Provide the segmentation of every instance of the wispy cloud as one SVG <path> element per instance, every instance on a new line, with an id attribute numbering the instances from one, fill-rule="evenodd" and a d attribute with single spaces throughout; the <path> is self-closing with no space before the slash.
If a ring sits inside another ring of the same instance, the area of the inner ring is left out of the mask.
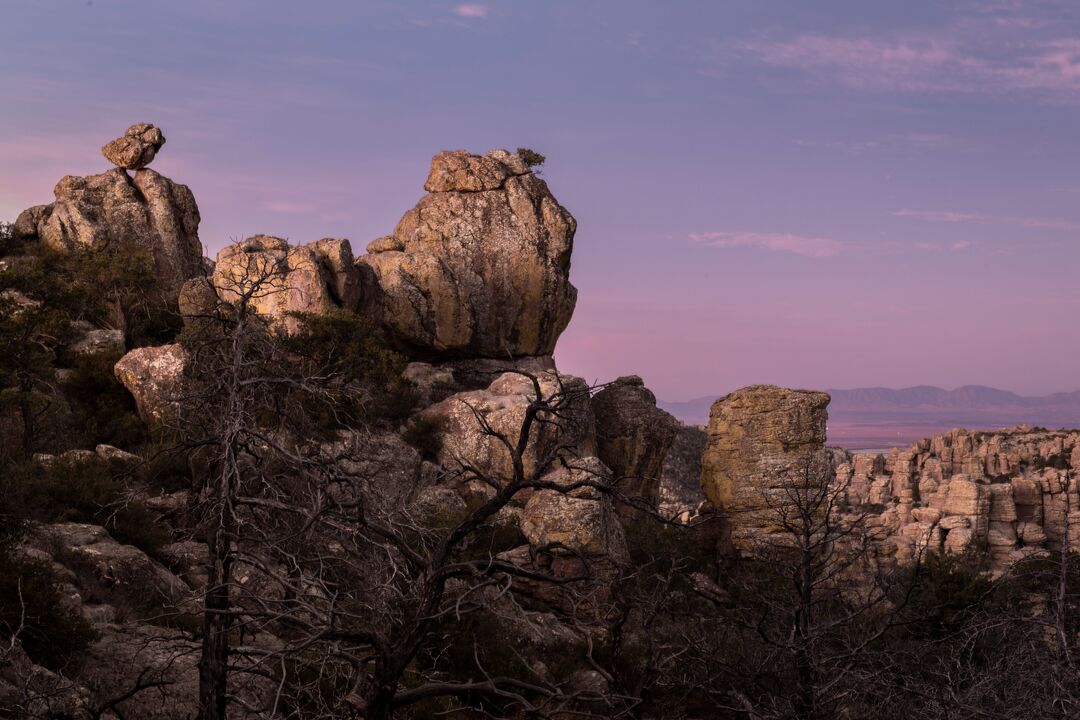
<path id="1" fill-rule="evenodd" d="M 840 252 L 841 243 L 833 239 L 807 237 L 794 234 L 778 233 L 735 232 L 715 232 L 691 233 L 690 238 L 695 242 L 715 247 L 727 248 L 748 247 L 780 252 L 786 252 L 808 257 L 828 257 Z"/>
<path id="2" fill-rule="evenodd" d="M 869 92 L 956 93 L 989 94 L 1038 91 L 1058 100 L 1080 100 L 1080 38 L 1016 38 L 1016 34 L 1030 28 L 1013 23 L 1002 26 L 1010 34 L 1000 42 L 991 42 L 970 28 L 952 27 L 916 36 L 890 35 L 835 36 L 816 34 L 805 34 L 782 40 L 743 43 L 738 49 L 739 57 L 755 59 L 767 66 L 791 70 Z"/>
<path id="3" fill-rule="evenodd" d="M 970 240 L 965 239 L 955 241 L 946 245 L 921 241 L 914 243 L 914 247 L 919 250 L 929 252 L 940 252 L 944 250 L 948 250 L 952 252 L 959 252 L 973 247 L 976 244 Z"/>
<path id="4" fill-rule="evenodd" d="M 820 148 L 830 150 L 835 150 L 852 155 L 860 155 L 870 153 L 909 153 L 913 151 L 928 152 L 935 152 L 948 149 L 963 151 L 974 151 L 978 146 L 970 139 L 948 134 L 928 132 L 905 132 L 903 133 L 892 133 L 876 138 L 861 140 L 842 139 L 838 140 L 802 139 L 796 140 L 796 144 L 802 147 Z"/>
<path id="5" fill-rule="evenodd" d="M 455 14 L 468 18 L 485 18 L 488 13 L 488 9 L 485 5 L 473 3 L 458 4 L 454 9 Z"/>
<path id="6" fill-rule="evenodd" d="M 968 212 L 923 210 L 915 209 L 902 209 L 891 213 L 898 217 L 907 217 L 928 222 L 949 223 L 973 223 L 985 225 L 998 225 L 1034 229 L 1069 231 L 1075 231 L 1080 230 L 1080 222 L 1076 222 L 1057 218 L 994 215 Z"/>

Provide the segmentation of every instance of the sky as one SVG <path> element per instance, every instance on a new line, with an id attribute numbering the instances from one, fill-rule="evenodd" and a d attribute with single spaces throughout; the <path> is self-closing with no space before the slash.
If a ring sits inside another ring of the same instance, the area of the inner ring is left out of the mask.
<path id="1" fill-rule="evenodd" d="M 549 158 L 542 173 L 555 195 L 579 220 L 570 278 L 580 291 L 576 312 L 555 353 L 560 370 L 600 382 L 638 373 L 662 400 L 683 400 L 761 382 L 809 388 L 985 384 L 1030 395 L 1080 389 L 1080 11 L 1073 2 L 1016 1 L 867 3 L 862 0 L 705 1 L 561 0 L 499 2 L 311 0 L 4 0 L 0 34 L 0 220 L 50 199 L 60 177 L 107 170 L 99 148 L 135 121 L 157 123 L 168 139 L 153 168 L 193 189 L 203 214 L 200 236 L 211 257 L 225 244 L 261 232 L 303 243 L 327 236 L 349 237 L 357 251 L 388 231 L 420 197 L 431 156 L 443 149 L 534 148 Z"/>

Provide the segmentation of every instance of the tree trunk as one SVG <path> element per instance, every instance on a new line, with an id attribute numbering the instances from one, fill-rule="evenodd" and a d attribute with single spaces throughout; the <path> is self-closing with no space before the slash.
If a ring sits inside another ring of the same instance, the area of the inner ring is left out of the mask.
<path id="1" fill-rule="evenodd" d="M 210 538 L 208 565 L 209 575 L 204 605 L 202 650 L 199 665 L 199 720 L 225 720 L 227 709 L 227 689 L 229 646 L 229 634 L 232 616 L 230 611 L 231 553 L 227 534 L 218 527 Z"/>
<path id="2" fill-rule="evenodd" d="M 19 376 L 19 408 L 22 425 L 22 444 L 23 456 L 25 460 L 30 460 L 34 453 L 36 429 L 32 401 L 32 382 L 27 376 Z"/>

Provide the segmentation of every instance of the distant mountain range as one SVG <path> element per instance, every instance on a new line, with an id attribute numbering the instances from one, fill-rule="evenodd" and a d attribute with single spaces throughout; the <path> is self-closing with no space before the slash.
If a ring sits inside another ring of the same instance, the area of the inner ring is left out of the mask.
<path id="1" fill-rule="evenodd" d="M 833 398 L 829 406 L 830 440 L 843 444 L 902 444 L 934 432 L 940 432 L 957 426 L 971 429 L 994 429 L 1022 424 L 1049 427 L 1080 427 L 1080 391 L 1056 393 L 1044 396 L 1024 396 L 991 387 L 972 385 L 946 390 L 938 387 L 922 385 L 897 390 L 883 387 L 827 390 Z M 704 424 L 708 422 L 709 409 L 717 396 L 708 396 L 681 402 L 661 402 L 657 404 L 687 424 Z"/>

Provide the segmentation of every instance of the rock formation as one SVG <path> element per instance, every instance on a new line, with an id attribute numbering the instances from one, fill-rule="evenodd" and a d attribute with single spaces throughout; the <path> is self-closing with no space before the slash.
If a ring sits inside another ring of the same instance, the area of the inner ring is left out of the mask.
<path id="1" fill-rule="evenodd" d="M 134 170 L 142 169 L 151 163 L 158 152 L 165 142 L 165 138 L 160 129 L 148 123 L 138 123 L 128 128 L 122 136 L 106 144 L 102 149 L 103 156 L 115 165 L 123 169 Z"/>
<path id="2" fill-rule="evenodd" d="M 503 442 L 487 432 L 478 417 L 493 431 L 501 434 L 515 444 L 523 426 L 527 406 L 536 396 L 531 379 L 519 373 L 511 372 L 500 375 L 485 389 L 458 393 L 423 411 L 423 415 L 438 424 L 441 447 L 438 457 L 439 464 L 469 477 L 478 472 L 493 481 L 506 483 L 513 478 L 512 457 Z M 526 473 L 533 473 L 557 454 L 560 448 L 575 450 L 583 455 L 593 455 L 595 451 L 595 428 L 585 382 L 579 378 L 548 372 L 538 375 L 543 396 L 554 402 L 557 394 L 565 398 L 559 422 L 538 422 L 533 425 L 528 449 L 523 459 Z"/>
<path id="3" fill-rule="evenodd" d="M 165 346 L 138 348 L 127 353 L 118 361 L 114 369 L 115 375 L 134 397 L 140 417 L 146 422 L 151 424 L 167 421 L 176 406 L 176 402 L 180 398 L 187 357 L 186 352 L 180 344 L 170 344 Z"/>
<path id="4" fill-rule="evenodd" d="M 740 553 L 752 552 L 757 543 L 768 542 L 768 536 L 778 531 L 776 514 L 792 501 L 792 492 L 806 483 L 824 483 L 829 479 L 818 467 L 824 447 L 829 396 L 825 393 L 762 385 L 744 388 L 717 400 L 711 409 L 706 448 L 702 457 L 702 484 L 709 500 L 719 509 L 729 514 L 732 544 Z"/>
<path id="5" fill-rule="evenodd" d="M 600 459 L 610 467 L 620 493 L 629 498 L 641 498 L 654 506 L 659 496 L 659 477 L 665 456 L 674 439 L 678 423 L 670 414 L 656 407 L 656 397 L 645 386 L 639 376 L 620 377 L 596 394 L 591 401 L 597 429 L 597 452 Z M 620 503 L 620 512 L 626 512 L 628 507 Z"/>
<path id="6" fill-rule="evenodd" d="M 1002 572 L 1015 561 L 1046 549 L 1056 550 L 1067 535 L 1070 543 L 1080 543 L 1080 498 L 1075 484 L 1067 480 L 1080 464 L 1080 432 L 1034 430 L 1022 427 L 1013 430 L 990 433 L 956 430 L 883 454 L 850 453 L 837 468 L 837 481 L 847 487 L 848 501 L 857 509 L 871 509 L 883 535 L 882 552 L 901 562 L 914 560 L 919 552 L 962 552 L 970 547 L 986 546 L 993 572 Z"/>
<path id="7" fill-rule="evenodd" d="M 555 553 L 566 552 L 591 557 L 606 557 L 625 562 L 628 556 L 624 532 L 614 511 L 610 496 L 589 486 L 590 482 L 609 486 L 612 481 L 611 471 L 596 457 L 587 457 L 569 461 L 566 466 L 557 468 L 544 476 L 543 480 L 562 488 L 581 486 L 568 491 L 540 490 L 532 495 L 525 506 L 522 521 L 522 531 L 534 549 L 552 549 Z"/>
<path id="8" fill-rule="evenodd" d="M 291 246 L 283 239 L 271 236 L 257 235 L 223 249 L 218 254 L 211 282 L 221 302 L 235 304 L 245 298 L 255 312 L 273 319 L 289 331 L 295 331 L 298 322 L 289 313 L 325 313 L 335 309 L 355 309 L 360 293 L 359 272 L 354 265 L 350 242 L 345 239 L 328 238 L 307 245 Z M 197 300 L 193 295 L 201 289 L 194 280 L 190 285 L 185 302 L 192 311 L 195 305 L 206 302 L 209 297 L 203 288 Z"/>
<path id="9" fill-rule="evenodd" d="M 68 251 L 78 247 L 97 249 L 116 248 L 135 248 L 146 252 L 162 289 L 175 295 L 184 281 L 203 270 L 202 248 L 198 237 L 199 211 L 189 187 L 174 182 L 146 167 L 164 141 L 158 129 L 148 125 L 135 125 L 123 137 L 108 144 L 103 151 L 118 167 L 100 174 L 85 177 L 67 176 L 55 186 L 53 204 L 32 207 L 20 214 L 15 223 L 15 234 L 22 240 L 37 238 L 56 250 Z M 122 168 L 138 168 L 132 177 Z"/>
<path id="10" fill-rule="evenodd" d="M 358 262 L 371 273 L 379 290 L 371 305 L 392 339 L 415 355 L 437 358 L 548 355 L 571 318 L 577 293 L 568 278 L 576 222 L 518 155 L 499 150 L 480 157 L 461 151 L 441 153 L 434 158 L 425 188 L 430 193 L 402 217 L 392 235 L 372 242 Z"/>

